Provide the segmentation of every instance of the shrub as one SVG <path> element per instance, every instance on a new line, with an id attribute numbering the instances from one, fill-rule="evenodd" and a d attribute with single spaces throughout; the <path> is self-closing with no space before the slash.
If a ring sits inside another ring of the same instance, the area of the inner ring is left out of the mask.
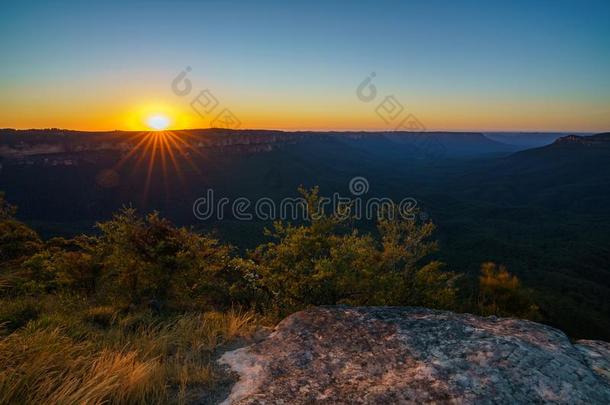
<path id="1" fill-rule="evenodd" d="M 4 197 L 4 194 L 0 192 L 0 270 L 7 265 L 23 257 L 28 256 L 39 249 L 41 245 L 41 241 L 36 232 L 24 224 L 16 220 L 14 216 L 17 211 L 16 207 L 7 203 Z"/>
<path id="2" fill-rule="evenodd" d="M 37 251 L 41 248 L 42 243 L 36 232 L 24 224 L 14 219 L 7 219 L 0 221 L 0 263 L 5 267 L 12 262 L 28 256 Z"/>
<path id="3" fill-rule="evenodd" d="M 156 311 L 168 305 L 176 309 L 211 308 L 221 308 L 230 306 L 236 293 L 236 288 L 243 279 L 239 267 L 232 265 L 231 247 L 220 244 L 217 240 L 192 232 L 185 228 L 177 228 L 156 213 L 150 214 L 143 218 L 137 216 L 133 209 L 124 209 L 110 221 L 98 225 L 103 234 L 94 245 L 95 256 L 100 258 L 102 280 L 104 292 L 124 299 L 127 303 L 138 306 L 147 306 Z"/>
<path id="4" fill-rule="evenodd" d="M 278 222 L 274 224 L 274 230 L 267 233 L 276 240 L 260 246 L 250 254 L 260 276 L 259 284 L 275 298 L 281 313 L 288 313 L 310 305 L 321 305 L 342 303 L 356 305 L 428 305 L 436 307 L 450 307 L 454 302 L 453 274 L 442 272 L 439 262 L 422 263 L 427 256 L 435 250 L 436 244 L 428 240 L 435 227 L 431 224 L 399 219 L 397 215 L 390 219 L 381 219 L 378 224 L 381 242 L 377 242 L 371 235 L 361 235 L 355 230 L 345 226 L 346 218 L 335 215 L 327 216 L 317 210 L 320 202 L 318 188 L 309 191 L 301 190 L 308 204 L 309 222 L 303 225 L 295 226 Z"/>
<path id="5" fill-rule="evenodd" d="M 479 286 L 478 307 L 481 314 L 486 315 L 513 316 L 530 319 L 540 319 L 539 307 L 533 302 L 530 291 L 522 287 L 519 279 L 515 276 L 510 274 L 504 266 L 498 266 L 494 263 L 490 262 L 486 262 L 481 265 L 481 274 L 479 278 Z"/>

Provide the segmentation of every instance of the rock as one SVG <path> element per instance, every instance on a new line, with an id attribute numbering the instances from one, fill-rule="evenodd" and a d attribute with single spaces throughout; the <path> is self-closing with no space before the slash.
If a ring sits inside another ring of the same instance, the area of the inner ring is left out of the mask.
<path id="1" fill-rule="evenodd" d="M 610 343 L 585 340 L 574 344 L 559 330 L 530 321 L 477 316 L 412 307 L 317 307 L 291 315 L 281 322 L 267 338 L 251 346 L 225 353 L 219 360 L 240 376 L 224 404 L 287 404 L 322 403 L 377 404 L 442 402 L 475 404 L 508 403 L 610 404 Z"/>

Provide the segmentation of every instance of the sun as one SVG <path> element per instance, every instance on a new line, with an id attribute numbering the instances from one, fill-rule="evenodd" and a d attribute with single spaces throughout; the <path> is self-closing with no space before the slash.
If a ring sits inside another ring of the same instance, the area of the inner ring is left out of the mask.
<path id="1" fill-rule="evenodd" d="M 157 131 L 162 131 L 168 128 L 170 124 L 170 120 L 167 116 L 160 114 L 152 115 L 147 118 L 146 122 L 150 129 Z"/>

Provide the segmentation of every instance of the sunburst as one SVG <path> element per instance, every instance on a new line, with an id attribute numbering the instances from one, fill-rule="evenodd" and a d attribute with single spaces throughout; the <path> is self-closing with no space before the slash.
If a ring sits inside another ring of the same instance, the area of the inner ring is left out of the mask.
<path id="1" fill-rule="evenodd" d="M 185 177 L 181 166 L 183 162 L 189 165 L 199 176 L 202 172 L 192 159 L 193 154 L 203 157 L 202 153 L 193 146 L 186 138 L 195 136 L 186 132 L 164 131 L 140 132 L 135 136 L 133 148 L 119 160 L 113 169 L 117 172 L 122 169 L 127 162 L 135 161 L 133 171 L 138 171 L 146 164 L 145 169 L 146 175 L 144 183 L 144 189 L 143 200 L 146 201 L 150 190 L 155 166 L 160 164 L 164 186 L 166 193 L 169 193 L 169 185 L 170 179 L 177 178 L 182 187 L 186 187 Z"/>

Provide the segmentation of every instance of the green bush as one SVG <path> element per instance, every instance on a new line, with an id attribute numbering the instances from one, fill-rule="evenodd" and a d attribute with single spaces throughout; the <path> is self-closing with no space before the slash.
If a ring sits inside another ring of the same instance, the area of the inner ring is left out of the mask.
<path id="1" fill-rule="evenodd" d="M 101 267 L 101 288 L 106 295 L 114 296 L 134 306 L 148 306 L 155 310 L 168 305 L 178 309 L 227 307 L 231 305 L 234 297 L 240 295 L 240 285 L 245 285 L 239 266 L 234 265 L 231 248 L 221 244 L 215 239 L 195 233 L 185 228 L 177 228 L 156 213 L 150 214 L 143 218 L 137 216 L 133 209 L 124 209 L 110 221 L 98 225 L 102 233 L 93 246 L 93 256 L 99 258 Z"/>
<path id="2" fill-rule="evenodd" d="M 377 241 L 370 235 L 360 235 L 357 230 L 346 227 L 347 219 L 344 215 L 328 216 L 318 211 L 320 199 L 317 188 L 309 191 L 301 190 L 308 204 L 309 222 L 299 226 L 277 222 L 269 233 L 275 241 L 260 246 L 249 255 L 256 265 L 261 287 L 274 297 L 281 313 L 288 313 L 310 305 L 344 304 L 359 305 L 424 305 L 449 308 L 454 304 L 455 290 L 452 284 L 454 274 L 441 271 L 441 264 L 437 262 L 424 263 L 427 256 L 436 249 L 436 243 L 428 241 L 435 227 L 431 224 L 399 219 L 398 215 L 380 220 L 378 226 L 381 240 Z"/>
<path id="3" fill-rule="evenodd" d="M 0 263 L 2 263 L 2 267 L 8 267 L 7 265 L 16 260 L 29 255 L 39 250 L 42 245 L 42 243 L 35 231 L 31 229 L 24 224 L 14 219 L 5 219 L 0 222 Z"/>
<path id="4" fill-rule="evenodd" d="M 481 265 L 481 274 L 479 278 L 479 284 L 478 307 L 480 314 L 485 315 L 510 316 L 536 320 L 540 318 L 539 307 L 532 301 L 532 292 L 522 287 L 520 280 L 515 276 L 510 274 L 503 265 L 498 266 L 494 263 L 490 262 L 486 262 Z"/>
<path id="5" fill-rule="evenodd" d="M 440 308 L 453 308 L 455 304 L 454 274 L 443 270 L 442 263 L 428 259 L 438 246 L 431 238 L 435 227 L 432 223 L 401 219 L 394 208 L 378 220 L 378 236 L 360 233 L 354 226 L 348 211 L 328 216 L 318 210 L 321 200 L 316 188 L 311 190 L 300 189 L 306 200 L 310 221 L 300 225 L 277 222 L 269 233 L 273 241 L 259 246 L 244 257 L 237 256 L 232 248 L 213 238 L 173 224 L 155 213 L 140 217 L 131 207 L 120 210 L 111 220 L 98 224 L 100 235 L 95 237 L 80 236 L 70 240 L 55 237 L 34 249 L 10 255 L 19 259 L 11 280 L 12 290 L 18 294 L 38 295 L 72 293 L 94 301 L 99 308 L 109 305 L 131 312 L 158 314 L 167 310 L 182 311 L 224 309 L 236 306 L 286 314 L 311 305 L 339 304 L 358 305 L 421 305 Z M 111 321 L 111 314 L 99 312 L 86 315 L 87 321 L 106 327 Z M 13 210 L 3 202 L 4 224 L 10 223 Z"/>

